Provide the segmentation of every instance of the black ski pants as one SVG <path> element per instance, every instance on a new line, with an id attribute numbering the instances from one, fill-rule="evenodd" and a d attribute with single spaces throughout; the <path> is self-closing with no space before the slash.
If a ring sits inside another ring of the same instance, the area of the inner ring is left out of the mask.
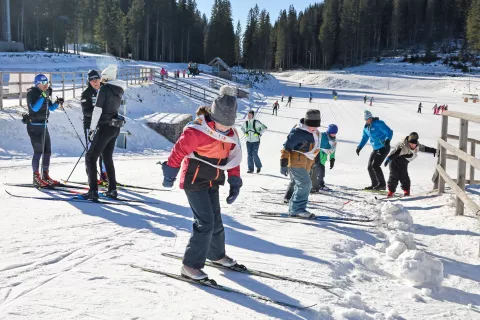
<path id="1" fill-rule="evenodd" d="M 88 151 L 89 147 L 89 145 L 90 143 L 88 139 L 88 135 L 90 130 L 89 128 L 84 128 L 85 141 L 85 145 Z M 98 163 L 99 165 L 99 169 L 98 173 L 102 173 L 104 170 L 103 171 L 104 166 L 102 165 L 103 161 L 102 156 L 101 154 L 99 157 Z M 88 169 L 87 171 L 87 176 L 88 174 Z"/>
<path id="2" fill-rule="evenodd" d="M 311 170 L 310 175 L 312 183 L 312 190 L 314 190 L 318 191 L 320 187 L 324 187 L 325 185 L 324 179 L 325 175 L 325 166 L 320 163 L 315 163 Z"/>
<path id="3" fill-rule="evenodd" d="M 113 156 L 116 140 L 120 132 L 120 128 L 111 126 L 100 126 L 97 131 L 91 144 L 88 150 L 85 158 L 89 183 L 90 190 L 98 191 L 97 176 L 97 171 L 96 164 L 100 155 L 102 155 L 109 181 L 108 186 L 109 190 L 116 190 L 116 181 L 115 170 L 113 160 Z"/>
<path id="4" fill-rule="evenodd" d="M 205 266 L 205 262 L 207 258 L 212 261 L 221 260 L 225 255 L 225 234 L 221 214 L 221 209 L 219 197 L 219 187 L 213 187 L 208 189 L 198 190 L 192 190 L 184 189 L 194 216 L 194 220 L 192 233 L 183 258 L 183 264 L 192 268 L 201 269 Z"/>
<path id="5" fill-rule="evenodd" d="M 48 171 L 50 162 L 51 152 L 51 142 L 49 132 L 47 127 L 43 125 L 36 125 L 29 123 L 27 126 L 27 132 L 30 138 L 34 153 L 32 159 L 32 166 L 33 172 L 39 172 L 40 160 L 43 154 L 43 160 L 42 164 L 43 166 L 42 171 Z"/>
<path id="6" fill-rule="evenodd" d="M 278 116 L 278 111 L 276 110 L 279 110 L 275 107 L 274 106 L 272 116 L 274 114 Z"/>
<path id="7" fill-rule="evenodd" d="M 402 157 L 397 157 L 391 161 L 389 165 L 390 173 L 388 181 L 388 190 L 394 192 L 395 192 L 400 180 L 402 190 L 410 191 L 411 182 L 409 176 L 408 171 L 408 167 L 409 161 Z"/>
<path id="8" fill-rule="evenodd" d="M 368 163 L 368 170 L 371 180 L 371 184 L 374 187 L 378 186 L 382 187 L 387 185 L 386 184 L 383 172 L 381 166 L 383 162 L 387 156 L 390 150 L 384 147 L 377 150 L 374 150 L 371 154 Z"/>

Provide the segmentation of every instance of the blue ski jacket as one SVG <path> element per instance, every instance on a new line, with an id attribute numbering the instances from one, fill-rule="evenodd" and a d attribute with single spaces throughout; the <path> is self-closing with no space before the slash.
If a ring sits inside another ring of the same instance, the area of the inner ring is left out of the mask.
<path id="1" fill-rule="evenodd" d="M 369 138 L 374 150 L 377 150 L 383 148 L 385 144 L 385 140 L 391 140 L 393 136 L 393 132 L 383 121 L 378 118 L 373 118 L 372 124 L 367 124 L 364 126 L 362 139 L 357 148 L 363 149 Z"/>

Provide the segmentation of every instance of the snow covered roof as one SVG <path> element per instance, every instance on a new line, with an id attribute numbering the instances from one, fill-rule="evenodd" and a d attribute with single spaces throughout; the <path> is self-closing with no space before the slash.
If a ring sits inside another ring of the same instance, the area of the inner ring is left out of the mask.
<path id="1" fill-rule="evenodd" d="M 207 65 L 212 66 L 218 64 L 222 66 L 225 70 L 230 71 L 230 67 L 221 59 L 222 58 L 216 57 Z"/>

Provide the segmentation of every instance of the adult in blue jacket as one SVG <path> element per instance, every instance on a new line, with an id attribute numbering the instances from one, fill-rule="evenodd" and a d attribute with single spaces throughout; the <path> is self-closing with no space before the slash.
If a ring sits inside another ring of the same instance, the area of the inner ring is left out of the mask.
<path id="1" fill-rule="evenodd" d="M 366 123 L 364 127 L 362 139 L 356 150 L 357 155 L 358 155 L 369 139 L 373 147 L 373 151 L 370 156 L 368 164 L 368 170 L 371 180 L 371 185 L 365 188 L 367 190 L 386 190 L 386 184 L 383 172 L 381 168 L 381 165 L 390 151 L 390 142 L 394 133 L 383 121 L 376 117 L 374 118 L 370 111 L 366 110 L 364 113 L 364 118 Z"/>

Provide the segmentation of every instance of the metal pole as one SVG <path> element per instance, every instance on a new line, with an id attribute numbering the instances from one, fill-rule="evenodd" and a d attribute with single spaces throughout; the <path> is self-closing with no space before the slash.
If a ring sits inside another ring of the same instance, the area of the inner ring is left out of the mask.
<path id="1" fill-rule="evenodd" d="M 85 83 L 84 78 L 84 74 L 82 71 L 81 75 L 82 81 L 81 80 L 82 84 L 82 93 L 84 90 L 84 85 L 85 85 L 84 81 Z"/>
<path id="2" fill-rule="evenodd" d="M 460 118 L 460 127 L 459 132 L 460 130 L 459 141 L 459 149 L 465 152 L 467 151 L 468 139 L 468 121 Z M 466 166 L 466 162 L 459 157 L 458 159 L 457 180 L 457 184 L 464 192 L 465 188 Z M 456 200 L 456 215 L 464 215 L 464 203 L 457 195 Z"/>
<path id="3" fill-rule="evenodd" d="M 441 137 L 442 140 L 447 141 L 448 125 L 448 116 L 444 115 L 442 115 Z M 446 162 L 447 158 L 446 149 L 442 146 L 440 146 L 440 165 L 446 172 Z M 443 194 L 445 189 L 445 181 L 441 175 L 439 175 L 438 180 L 438 194 Z"/>
<path id="4" fill-rule="evenodd" d="M 62 73 L 62 98 L 65 99 L 65 75 L 66 74 Z"/>
<path id="5" fill-rule="evenodd" d="M 0 72 L 0 110 L 3 110 L 3 73 Z"/>
<path id="6" fill-rule="evenodd" d="M 470 166 L 470 179 L 469 184 L 474 184 L 475 176 L 475 168 L 472 166 Z M 476 145 L 475 141 L 471 141 L 471 156 L 475 157 L 476 155 Z"/>
<path id="7" fill-rule="evenodd" d="M 10 0 L 5 0 L 6 20 L 6 40 L 7 42 L 11 42 L 11 32 L 10 13 Z"/>
<path id="8" fill-rule="evenodd" d="M 22 83 L 22 73 L 19 73 L 19 105 L 22 106 L 22 86 L 23 88 Z"/>
<path id="9" fill-rule="evenodd" d="M 73 72 L 73 80 L 72 78 L 73 86 L 73 98 L 75 98 L 75 80 L 76 74 L 77 73 Z"/>

